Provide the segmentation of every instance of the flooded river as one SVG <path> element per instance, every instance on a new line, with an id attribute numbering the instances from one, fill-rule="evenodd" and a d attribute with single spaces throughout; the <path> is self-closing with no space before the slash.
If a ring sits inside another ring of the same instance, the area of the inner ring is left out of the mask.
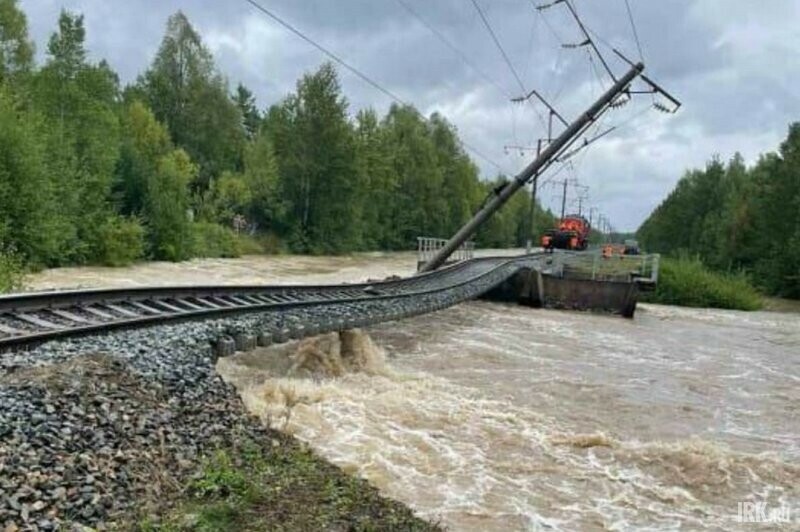
<path id="1" fill-rule="evenodd" d="M 536 309 L 474 301 L 430 315 L 369 328 L 354 363 L 326 378 L 282 374 L 264 363 L 271 354 L 258 352 L 224 362 L 223 373 L 241 386 L 247 405 L 273 424 L 293 433 L 333 462 L 368 479 L 386 494 L 412 506 L 418 513 L 456 530 L 625 530 L 630 528 L 711 530 L 750 529 L 755 525 L 739 523 L 739 515 L 759 519 L 760 513 L 747 514 L 747 503 L 766 504 L 764 515 L 780 521 L 767 526 L 794 531 L 800 522 L 800 313 L 717 311 L 641 304 L 635 319 Z M 313 282 L 360 279 L 410 271 L 413 255 L 364 255 L 347 259 L 244 259 L 227 263 L 195 262 L 189 272 L 172 272 L 171 284 L 200 277 L 237 282 Z M 78 285 L 114 284 L 121 271 L 88 271 Z M 57 270 L 32 280 L 32 286 L 43 288 L 69 285 Z M 127 282 L 145 284 L 152 280 L 140 272 Z"/>

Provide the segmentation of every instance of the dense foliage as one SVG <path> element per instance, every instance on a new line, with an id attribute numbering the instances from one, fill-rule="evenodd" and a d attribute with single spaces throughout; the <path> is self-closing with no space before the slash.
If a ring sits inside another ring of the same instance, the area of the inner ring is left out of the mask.
<path id="1" fill-rule="evenodd" d="M 178 261 L 195 256 L 231 256 L 252 248 L 253 240 L 262 240 L 268 249 L 313 253 L 340 253 L 359 250 L 412 248 L 418 236 L 447 237 L 465 222 L 497 184 L 480 180 L 478 170 L 463 150 L 454 127 L 441 116 L 424 117 L 411 107 L 393 106 L 383 118 L 371 109 L 352 114 L 334 69 L 329 63 L 299 80 L 296 91 L 261 112 L 250 89 L 239 84 L 232 92 L 197 31 L 181 12 L 170 17 L 165 36 L 149 68 L 125 88 L 108 63 L 91 60 L 85 45 L 86 34 L 82 16 L 64 11 L 46 47 L 44 64 L 34 64 L 34 45 L 28 37 L 26 17 L 15 0 L 0 0 L 0 255 L 37 267 L 90 263 L 121 265 L 144 258 Z M 478 236 L 482 245 L 505 246 L 523 244 L 530 200 L 521 194 Z M 537 212 L 539 227 L 551 223 L 549 213 Z"/>
<path id="2" fill-rule="evenodd" d="M 746 272 L 755 284 L 770 294 L 800 299 L 800 178 L 800 122 L 790 126 L 788 136 L 777 153 L 764 154 L 753 167 L 748 169 L 738 154 L 726 165 L 716 159 L 709 162 L 705 169 L 690 171 L 680 180 L 674 190 L 640 227 L 638 237 L 647 250 L 676 255 L 682 254 L 699 258 L 708 266 L 719 271 Z"/>
<path id="3" fill-rule="evenodd" d="M 683 257 L 676 259 L 665 258 L 661 263 L 658 285 L 653 293 L 642 293 L 642 299 L 647 302 L 695 307 L 705 307 L 742 310 L 756 310 L 762 307 L 762 297 L 742 272 L 734 274 L 710 271 L 699 259 Z"/>

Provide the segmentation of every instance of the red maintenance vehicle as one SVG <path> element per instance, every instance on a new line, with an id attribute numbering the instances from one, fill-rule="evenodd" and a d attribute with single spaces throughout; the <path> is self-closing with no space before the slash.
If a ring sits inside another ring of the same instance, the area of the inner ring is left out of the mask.
<path id="1" fill-rule="evenodd" d="M 580 215 L 568 215 L 562 218 L 557 228 L 546 231 L 542 237 L 541 242 L 542 247 L 546 250 L 551 251 L 555 249 L 576 250 L 581 251 L 586 249 L 588 245 L 588 240 L 591 227 L 587 219 Z"/>

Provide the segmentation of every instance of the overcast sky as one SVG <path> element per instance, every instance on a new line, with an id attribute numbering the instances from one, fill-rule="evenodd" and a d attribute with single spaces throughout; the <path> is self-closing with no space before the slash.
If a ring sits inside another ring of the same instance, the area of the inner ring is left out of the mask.
<path id="1" fill-rule="evenodd" d="M 588 203 L 608 215 L 616 228 L 632 231 L 665 196 L 687 168 L 702 166 L 714 153 L 726 159 L 739 150 L 750 163 L 762 152 L 776 149 L 791 121 L 800 120 L 800 0 L 630 0 L 649 75 L 680 98 L 685 106 L 675 116 L 656 112 L 648 95 L 607 116 L 605 125 L 626 124 L 576 158 L 575 171 L 564 171 L 557 178 L 574 176 L 590 188 Z M 438 111 L 456 125 L 463 140 L 509 172 L 519 171 L 528 159 L 513 150 L 506 154 L 505 145 L 531 145 L 545 132 L 532 107 L 511 104 L 508 97 L 522 92 L 470 0 L 403 0 L 469 59 L 470 66 L 397 0 L 257 0 L 426 114 Z M 88 46 L 94 59 L 106 58 L 128 83 L 147 67 L 161 42 L 167 17 L 179 9 L 185 12 L 204 38 L 232 87 L 240 81 L 256 93 L 261 107 L 267 107 L 293 90 L 297 78 L 326 59 L 321 53 L 250 6 L 245 0 L 20 0 L 41 56 L 62 7 L 85 14 Z M 527 90 L 535 88 L 547 96 L 567 119 L 577 116 L 602 89 L 584 50 L 562 49 L 559 44 L 581 41 L 579 30 L 561 5 L 538 13 L 530 0 L 478 0 Z M 639 59 L 623 0 L 573 0 L 585 23 L 606 41 Z M 342 72 L 342 83 L 353 112 L 370 106 L 384 112 L 392 100 L 349 73 Z M 541 194 L 544 204 L 557 208 L 556 188 L 545 187 Z M 498 173 L 493 164 L 473 155 L 486 178 Z M 600 46 L 615 73 L 626 70 L 607 48 Z"/>

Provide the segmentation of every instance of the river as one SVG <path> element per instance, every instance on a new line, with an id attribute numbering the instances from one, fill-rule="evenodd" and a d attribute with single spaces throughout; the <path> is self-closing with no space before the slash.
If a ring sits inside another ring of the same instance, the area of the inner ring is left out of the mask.
<path id="1" fill-rule="evenodd" d="M 407 503 L 420 514 L 456 530 L 622 530 L 634 528 L 719 530 L 750 529 L 754 525 L 739 522 L 742 503 L 766 504 L 766 514 L 793 520 L 769 525 L 779 529 L 795 530 L 800 520 L 800 313 L 742 312 L 641 305 L 634 320 L 602 315 L 534 309 L 511 305 L 472 301 L 437 313 L 369 328 L 360 367 L 335 378 L 304 378 L 271 374 L 264 364 L 269 352 L 253 353 L 226 361 L 221 372 L 239 384 L 249 408 L 305 441 L 329 460 L 369 480 L 387 495 Z M 248 258 L 231 261 L 196 261 L 179 265 L 143 265 L 130 270 L 88 268 L 45 271 L 29 281 L 31 287 L 114 286 L 203 282 L 315 282 L 351 281 L 409 272 L 414 258 L 409 254 L 369 254 L 346 258 Z"/>

